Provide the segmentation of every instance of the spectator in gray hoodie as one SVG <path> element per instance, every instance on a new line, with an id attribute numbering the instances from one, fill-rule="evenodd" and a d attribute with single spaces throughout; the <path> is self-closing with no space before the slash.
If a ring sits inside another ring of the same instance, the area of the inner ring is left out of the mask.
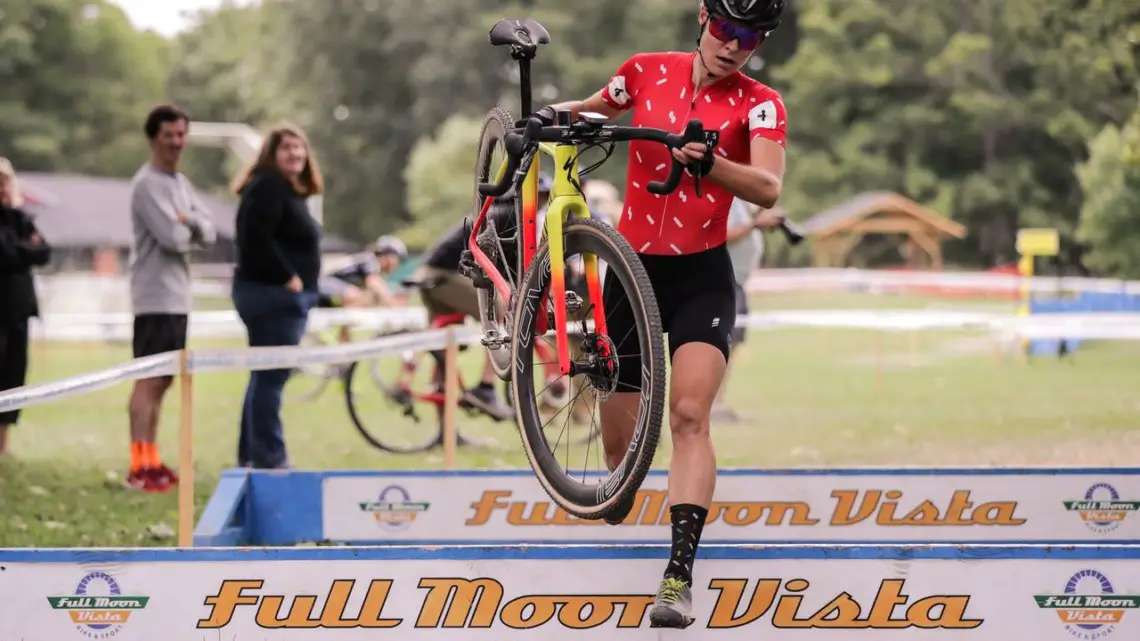
<path id="1" fill-rule="evenodd" d="M 177 170 L 186 143 L 189 123 L 187 115 L 174 105 L 164 104 L 154 108 L 145 119 L 144 130 L 151 147 L 151 157 L 136 173 L 132 182 L 131 212 L 134 237 L 129 267 L 132 308 L 134 314 L 133 353 L 138 358 L 184 349 L 186 345 L 188 320 L 192 305 L 189 257 L 192 248 L 215 243 L 216 232 L 187 177 Z M 129 488 L 153 492 L 167 492 L 178 483 L 178 476 L 163 463 L 157 448 L 157 430 L 163 399 L 172 381 L 172 376 L 136 380 L 130 397 L 129 410 L 131 445 L 131 463 L 127 484 Z"/>

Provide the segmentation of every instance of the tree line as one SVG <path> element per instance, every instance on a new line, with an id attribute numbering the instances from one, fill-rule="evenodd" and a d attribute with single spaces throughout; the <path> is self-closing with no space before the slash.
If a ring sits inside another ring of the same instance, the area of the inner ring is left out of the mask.
<path id="1" fill-rule="evenodd" d="M 176 100 L 200 121 L 241 121 L 262 128 L 284 118 L 305 127 L 328 177 L 325 218 L 329 230 L 357 240 L 400 229 L 414 246 L 424 244 L 471 209 L 469 178 L 480 120 L 492 105 L 518 112 L 515 68 L 504 52 L 487 45 L 487 29 L 503 16 L 530 15 L 546 25 L 553 37 L 534 65 L 537 103 L 585 96 L 600 87 L 625 58 L 637 51 L 690 49 L 698 33 L 695 3 L 661 0 L 602 1 L 500 0 L 263 0 L 255 6 L 227 4 L 196 16 L 193 27 L 173 39 L 135 30 L 115 4 L 96 0 L 0 0 L 0 151 L 23 169 L 129 177 L 145 154 L 140 115 L 158 100 Z M 751 62 L 746 71 L 781 91 L 789 111 L 788 171 L 782 205 L 796 217 L 806 217 L 864 191 L 896 190 L 968 226 L 969 238 L 948 245 L 947 257 L 958 265 L 983 266 L 1012 261 L 1018 227 L 1055 227 L 1089 267 L 1105 275 L 1140 276 L 1140 0 L 980 0 L 939 4 L 906 0 L 794 0 L 788 20 Z M 192 148 L 185 170 L 204 189 L 223 190 L 237 167 L 222 149 Z M 620 149 L 598 174 L 621 185 L 625 158 Z"/>

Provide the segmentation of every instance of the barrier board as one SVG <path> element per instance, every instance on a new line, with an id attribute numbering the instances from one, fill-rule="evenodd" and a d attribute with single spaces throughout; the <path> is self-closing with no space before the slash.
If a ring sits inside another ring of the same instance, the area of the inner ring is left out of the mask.
<path id="1" fill-rule="evenodd" d="M 933 543 L 1039 542 L 1055 543 L 1140 542 L 1140 468 L 1070 468 L 1048 469 L 988 468 L 927 468 L 893 469 L 860 468 L 850 469 L 721 470 L 703 541 L 725 543 Z M 197 530 L 196 545 L 268 544 L 281 545 L 324 540 L 357 544 L 598 543 L 653 543 L 669 539 L 669 519 L 664 470 L 654 470 L 643 485 L 633 511 L 621 526 L 575 519 L 554 506 L 529 470 L 417 471 L 369 472 L 346 471 L 273 473 L 236 471 L 226 472 Z M 235 515 L 244 518 L 244 531 L 226 540 L 214 538 Z"/>
<path id="2" fill-rule="evenodd" d="M 870 546 L 706 547 L 694 570 L 695 625 L 683 631 L 649 629 L 647 613 L 669 553 L 666 546 L 546 547 L 354 548 L 117 551 L 101 550 L 0 550 L 0 641 L 115 639 L 119 641 L 308 641 L 373 641 L 379 638 L 433 641 L 579 640 L 584 639 L 755 641 L 763 638 L 826 640 L 1066 641 L 1073 639 L 1130 641 L 1140 637 L 1140 549 L 1131 546 L 1054 548 L 936 546 L 901 548 Z"/>

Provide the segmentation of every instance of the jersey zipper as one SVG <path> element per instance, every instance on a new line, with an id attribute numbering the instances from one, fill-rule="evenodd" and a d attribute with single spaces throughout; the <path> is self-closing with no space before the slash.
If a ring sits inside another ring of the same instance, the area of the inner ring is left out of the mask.
<path id="1" fill-rule="evenodd" d="M 691 117 L 693 112 L 696 108 L 700 87 L 698 83 L 691 83 L 692 95 L 689 108 L 684 117 L 680 119 L 681 127 L 682 132 L 685 126 Z M 669 214 L 669 208 L 670 200 L 675 192 L 673 192 L 665 196 L 665 201 L 661 215 L 662 219 L 659 229 L 659 241 L 664 241 L 664 228 L 667 222 L 671 222 L 671 218 Z M 690 75 L 690 81 L 692 74 L 692 60 L 691 58 L 687 70 Z M 670 151 L 670 164 L 672 161 L 672 155 Z M 684 180 L 684 176 L 682 176 L 682 181 Z M 697 196 L 694 192 L 694 198 Z"/>

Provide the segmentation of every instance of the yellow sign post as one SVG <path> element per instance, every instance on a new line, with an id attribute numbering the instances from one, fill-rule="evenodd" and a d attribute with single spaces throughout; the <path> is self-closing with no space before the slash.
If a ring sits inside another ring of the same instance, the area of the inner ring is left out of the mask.
<path id="1" fill-rule="evenodd" d="M 1039 256 L 1055 256 L 1059 254 L 1060 246 L 1060 239 L 1058 230 L 1045 228 L 1024 228 L 1019 230 L 1016 239 L 1016 249 L 1021 257 L 1019 261 L 1019 274 L 1023 277 L 1021 292 L 1021 303 L 1017 316 L 1028 316 L 1030 312 L 1031 289 L 1029 280 L 1034 274 L 1034 259 Z M 1029 340 L 1022 340 L 1023 353 L 1028 356 Z"/>

